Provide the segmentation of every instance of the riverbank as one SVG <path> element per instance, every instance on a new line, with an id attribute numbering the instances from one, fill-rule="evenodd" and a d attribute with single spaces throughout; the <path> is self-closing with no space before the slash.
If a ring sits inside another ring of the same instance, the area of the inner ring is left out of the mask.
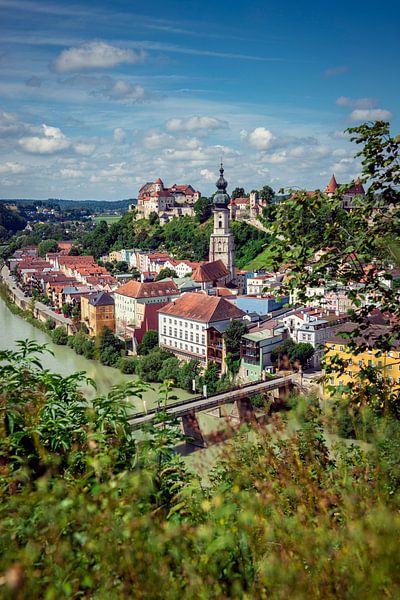
<path id="1" fill-rule="evenodd" d="M 96 382 L 97 390 L 87 386 L 82 388 L 87 397 L 94 397 L 95 395 L 108 393 L 113 386 L 130 381 L 140 379 L 135 375 L 127 375 L 112 367 L 104 366 L 98 361 L 87 359 L 83 356 L 78 355 L 70 348 L 66 346 L 58 346 L 51 341 L 47 331 L 26 319 L 18 313 L 11 310 L 0 294 L 0 350 L 12 350 L 17 348 L 16 342 L 19 340 L 28 339 L 35 341 L 40 344 L 46 344 L 54 355 L 47 353 L 41 356 L 40 360 L 42 367 L 63 376 L 67 376 L 79 371 L 83 371 Z M 132 402 L 134 411 L 143 411 L 143 399 L 148 409 L 156 404 L 159 397 L 159 384 L 152 384 L 150 388 L 144 392 L 142 400 L 135 398 Z M 172 393 L 180 399 L 190 398 L 192 395 L 180 389 L 174 389 Z"/>

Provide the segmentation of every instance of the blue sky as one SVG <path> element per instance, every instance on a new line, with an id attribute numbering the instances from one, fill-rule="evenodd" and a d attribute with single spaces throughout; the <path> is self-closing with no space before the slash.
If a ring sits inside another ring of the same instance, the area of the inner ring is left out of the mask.
<path id="1" fill-rule="evenodd" d="M 212 193 L 221 156 L 231 188 L 240 185 L 249 190 L 269 183 L 275 188 L 299 186 L 311 189 L 324 186 L 334 171 L 340 182 L 356 177 L 360 170 L 354 147 L 342 133 L 346 127 L 375 118 L 391 119 L 393 131 L 398 132 L 399 63 L 398 2 L 308 2 L 252 0 L 246 3 L 203 0 L 137 2 L 40 2 L 33 0 L 0 0 L 0 197 L 47 197 L 115 199 L 135 197 L 142 182 L 162 177 L 165 184 L 190 183 L 205 194 Z"/>

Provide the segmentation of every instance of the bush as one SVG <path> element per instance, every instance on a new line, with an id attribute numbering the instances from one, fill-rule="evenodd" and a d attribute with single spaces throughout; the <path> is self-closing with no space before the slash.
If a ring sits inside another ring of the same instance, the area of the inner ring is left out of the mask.
<path id="1" fill-rule="evenodd" d="M 95 345 L 93 340 L 89 338 L 86 338 L 83 344 L 83 355 L 88 359 L 92 359 L 94 358 L 95 350 Z"/>
<path id="2" fill-rule="evenodd" d="M 170 358 L 175 358 L 171 352 L 160 348 L 155 348 L 150 352 L 139 360 L 137 367 L 137 373 L 140 377 L 142 379 L 147 382 L 161 382 L 160 374 L 164 361 Z"/>
<path id="3" fill-rule="evenodd" d="M 179 381 L 181 370 L 179 360 L 175 356 L 165 359 L 159 372 L 159 381 L 163 382 L 167 380 L 172 380 L 175 384 Z"/>
<path id="4" fill-rule="evenodd" d="M 191 360 L 182 365 L 179 371 L 178 380 L 178 385 L 182 388 L 189 392 L 193 391 L 192 390 L 192 383 L 193 379 L 197 380 L 196 379 L 199 373 L 200 365 L 199 361 L 195 360 Z"/>
<path id="5" fill-rule="evenodd" d="M 52 335 L 52 340 L 55 344 L 62 345 L 67 345 L 68 341 L 68 335 L 64 327 L 62 326 L 58 326 L 53 330 Z"/>
<path id="6" fill-rule="evenodd" d="M 49 331 L 50 331 L 54 330 L 56 325 L 54 320 L 51 318 L 47 318 L 45 324 L 46 329 Z"/>
<path id="7" fill-rule="evenodd" d="M 121 357 L 118 361 L 117 365 L 121 372 L 123 373 L 130 374 L 135 374 L 138 362 L 139 361 L 135 358 L 131 357 Z"/>
<path id="8" fill-rule="evenodd" d="M 148 330 L 143 336 L 141 343 L 138 344 L 137 353 L 140 355 L 145 355 L 149 353 L 152 349 L 158 346 L 159 336 L 157 330 Z"/>

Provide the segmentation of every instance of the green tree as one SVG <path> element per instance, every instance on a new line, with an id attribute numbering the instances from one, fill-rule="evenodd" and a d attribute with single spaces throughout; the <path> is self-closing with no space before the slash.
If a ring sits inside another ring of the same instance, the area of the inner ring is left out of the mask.
<path id="1" fill-rule="evenodd" d="M 203 223 L 208 220 L 212 213 L 212 198 L 200 197 L 194 204 L 194 211 L 197 219 L 199 223 Z"/>
<path id="2" fill-rule="evenodd" d="M 268 185 L 264 185 L 259 191 L 259 196 L 263 201 L 270 202 L 274 199 L 275 195 L 275 193 L 273 189 Z"/>
<path id="3" fill-rule="evenodd" d="M 96 338 L 96 353 L 100 361 L 107 366 L 115 366 L 120 358 L 123 346 L 121 340 L 113 334 L 113 333 L 109 328 L 105 327 L 101 331 Z"/>
<path id="4" fill-rule="evenodd" d="M 301 343 L 296 344 L 292 351 L 290 355 L 290 360 L 293 365 L 299 363 L 303 368 L 307 367 L 310 360 L 314 354 L 314 350 L 313 346 L 309 343 L 299 342 Z"/>
<path id="5" fill-rule="evenodd" d="M 58 245 L 56 240 L 54 239 L 45 239 L 38 244 L 38 251 L 40 256 L 42 257 L 46 256 L 47 253 L 57 252 L 58 250 Z"/>
<path id="6" fill-rule="evenodd" d="M 193 380 L 197 381 L 196 380 L 199 374 L 200 369 L 200 365 L 199 361 L 195 360 L 191 360 L 183 363 L 180 367 L 178 378 L 178 385 L 182 388 L 189 392 L 193 391 Z"/>
<path id="7" fill-rule="evenodd" d="M 164 361 L 175 356 L 172 353 L 161 348 L 155 348 L 151 351 L 142 357 L 138 363 L 136 372 L 143 381 L 150 382 L 160 382 L 160 373 L 162 369 Z"/>
<path id="8" fill-rule="evenodd" d="M 159 338 L 158 331 L 154 330 L 148 330 L 143 336 L 141 343 L 138 344 L 137 353 L 140 355 L 145 355 L 158 346 Z"/>
<path id="9" fill-rule="evenodd" d="M 157 276 L 156 277 L 155 281 L 159 281 L 166 278 L 176 278 L 177 274 L 175 270 L 171 269 L 168 267 L 161 269 Z"/>
<path id="10" fill-rule="evenodd" d="M 159 215 L 155 212 L 151 212 L 148 218 L 149 222 L 149 223 L 151 226 L 155 225 L 159 223 Z"/>
<path id="11" fill-rule="evenodd" d="M 232 191 L 231 196 L 231 198 L 234 199 L 245 197 L 245 191 L 243 187 L 237 187 Z"/>
<path id="12" fill-rule="evenodd" d="M 62 326 L 58 326 L 53 330 L 52 334 L 52 338 L 53 342 L 59 345 L 66 345 L 68 341 L 68 335 L 64 327 Z"/>
<path id="13" fill-rule="evenodd" d="M 225 342 L 226 352 L 226 361 L 229 372 L 234 376 L 238 373 L 240 366 L 240 349 L 242 336 L 247 332 L 247 325 L 242 321 L 236 320 L 232 320 L 229 325 L 223 336 Z"/>

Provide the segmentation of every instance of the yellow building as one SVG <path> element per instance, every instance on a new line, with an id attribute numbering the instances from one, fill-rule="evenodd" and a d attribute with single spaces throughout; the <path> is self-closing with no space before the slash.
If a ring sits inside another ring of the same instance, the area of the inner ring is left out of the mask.
<path id="1" fill-rule="evenodd" d="M 369 348 L 363 352 L 355 354 L 348 348 L 346 339 L 341 336 L 339 332 L 327 340 L 325 344 L 325 360 L 328 365 L 332 357 L 336 356 L 345 362 L 345 370 L 341 373 L 337 372 L 327 373 L 327 378 L 324 384 L 325 387 L 331 385 L 337 387 L 341 385 L 346 385 L 353 381 L 357 381 L 360 370 L 367 367 L 372 367 L 378 370 L 382 377 L 396 388 L 400 388 L 400 346 L 396 347 L 389 351 L 379 353 L 378 349 L 374 348 L 374 340 L 390 330 L 387 326 L 379 325 L 371 325 L 368 330 L 368 339 L 359 340 L 368 344 Z M 343 326 L 342 331 L 350 328 Z"/>
<path id="2" fill-rule="evenodd" d="M 120 251 L 113 251 L 109 253 L 109 261 L 112 262 L 118 262 L 122 260 L 122 256 Z"/>
<path id="3" fill-rule="evenodd" d="M 114 332 L 115 330 L 115 313 L 114 298 L 109 294 L 105 292 L 100 292 L 96 294 L 81 298 L 81 320 L 88 328 L 89 335 L 95 336 L 103 329 L 107 327 Z"/>

